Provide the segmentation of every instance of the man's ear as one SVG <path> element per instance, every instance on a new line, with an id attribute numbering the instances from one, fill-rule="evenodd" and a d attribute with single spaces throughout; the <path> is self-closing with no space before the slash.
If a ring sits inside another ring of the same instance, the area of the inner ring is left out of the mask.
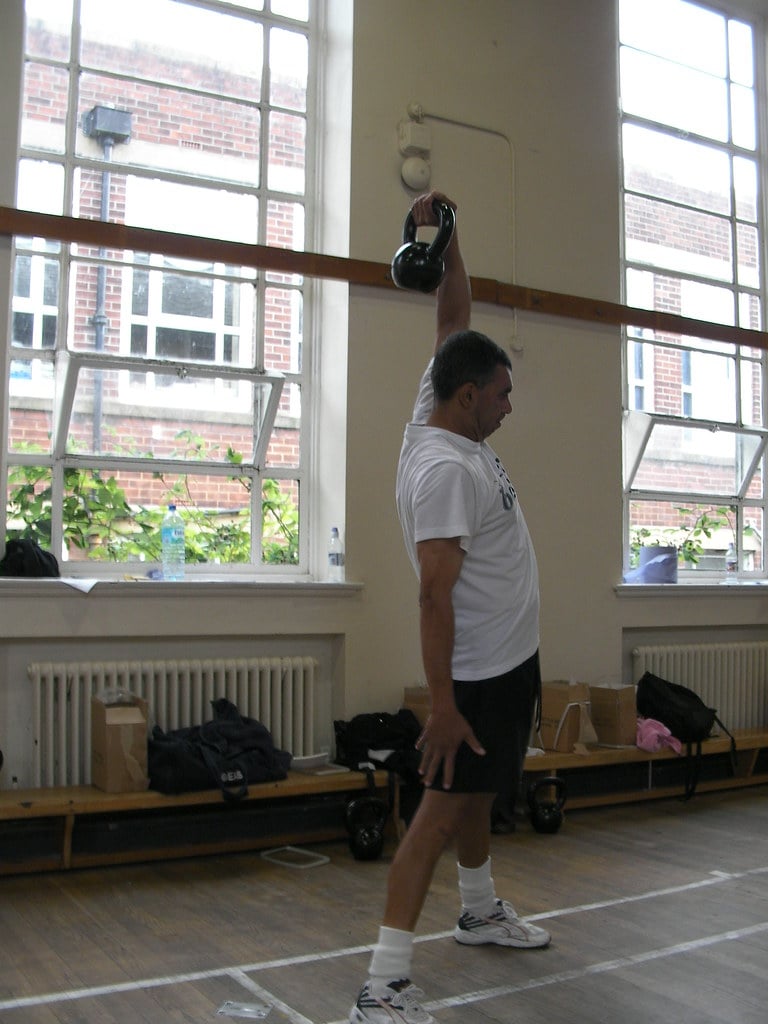
<path id="1" fill-rule="evenodd" d="M 476 387 L 472 382 L 468 382 L 459 389 L 458 397 L 462 408 L 468 408 L 473 404 L 475 395 Z"/>

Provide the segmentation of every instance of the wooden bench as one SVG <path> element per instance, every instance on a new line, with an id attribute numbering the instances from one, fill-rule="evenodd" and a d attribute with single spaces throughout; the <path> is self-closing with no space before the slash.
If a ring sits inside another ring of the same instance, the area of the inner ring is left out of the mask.
<path id="1" fill-rule="evenodd" d="M 681 757 L 668 750 L 650 753 L 633 746 L 620 748 L 589 746 L 584 753 L 560 753 L 548 751 L 540 755 L 527 757 L 525 761 L 525 779 L 527 783 L 547 775 L 562 776 L 566 780 L 567 803 L 568 808 L 588 807 L 675 796 L 682 794 L 685 769 L 685 746 Z M 754 730 L 735 730 L 733 734 L 736 741 L 737 751 L 735 775 L 731 773 L 729 753 L 730 741 L 726 735 L 710 738 L 702 744 L 702 767 L 697 792 L 744 787 L 768 783 L 768 731 Z"/>
<path id="2" fill-rule="evenodd" d="M 168 796 L 151 790 L 111 795 L 92 786 L 58 787 L 0 791 L 0 874 L 12 874 L 257 849 L 347 837 L 344 810 L 350 799 L 365 795 L 369 786 L 365 774 L 353 771 L 319 776 L 290 771 L 285 780 L 249 786 L 248 796 L 234 803 L 224 801 L 219 789 Z M 390 788 L 388 772 L 375 772 L 376 795 L 388 797 Z M 393 786 L 392 822 L 399 823 L 399 786 Z"/>
<path id="3" fill-rule="evenodd" d="M 365 775 L 355 772 L 317 776 L 290 771 L 286 780 L 250 786 L 247 798 L 234 804 L 224 802 L 218 789 L 171 796 L 149 791 L 113 795 L 89 786 L 0 791 L 0 875 L 95 866 L 255 849 L 346 838 L 344 809 L 349 800 L 368 791 Z M 525 758 L 525 783 L 553 774 L 565 778 L 568 810 L 682 795 L 685 759 L 666 751 L 653 754 L 631 747 L 616 748 L 592 746 L 583 753 L 546 753 Z M 734 732 L 737 744 L 736 774 L 731 774 L 726 736 L 705 741 L 699 792 L 768 784 L 768 731 L 743 730 Z M 400 835 L 399 785 L 395 785 L 390 828 Z M 378 795 L 389 795 L 389 777 L 385 771 L 374 773 Z M 313 817 L 313 806 L 321 813 Z"/>

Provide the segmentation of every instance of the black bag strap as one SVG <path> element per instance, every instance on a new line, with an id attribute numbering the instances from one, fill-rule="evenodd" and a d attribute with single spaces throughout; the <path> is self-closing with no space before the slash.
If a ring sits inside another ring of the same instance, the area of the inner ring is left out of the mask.
<path id="1" fill-rule="evenodd" d="M 684 799 L 689 800 L 694 794 L 699 780 L 702 757 L 702 748 L 701 741 L 697 741 L 695 754 L 692 749 L 693 745 L 690 741 L 687 745 L 687 760 Z M 737 763 L 736 759 L 737 749 L 734 737 L 715 714 L 715 721 L 722 730 L 730 738 L 729 751 L 731 774 L 735 777 Z"/>
<path id="2" fill-rule="evenodd" d="M 691 799 L 695 792 L 699 779 L 702 754 L 701 743 L 699 740 L 695 745 L 695 754 L 693 750 L 694 743 L 687 742 L 687 750 L 686 773 L 684 791 L 684 798 L 686 801 Z"/>
<path id="3" fill-rule="evenodd" d="M 730 738 L 729 755 L 731 769 L 731 773 L 734 777 L 736 774 L 737 760 L 736 761 L 737 748 L 735 740 L 730 731 L 726 728 L 717 715 L 715 715 L 715 720 L 718 725 L 726 734 Z"/>
<path id="4" fill-rule="evenodd" d="M 370 762 L 360 762 L 357 766 L 357 770 L 365 774 L 367 782 L 368 796 L 377 798 L 377 792 L 375 780 L 375 766 Z M 387 770 L 387 802 L 388 811 L 391 813 L 395 806 L 396 781 L 397 775 L 396 771 Z"/>
<path id="5" fill-rule="evenodd" d="M 231 802 L 236 802 L 248 796 L 247 774 L 237 760 L 226 761 L 226 768 L 215 750 L 204 742 L 200 742 L 198 749 L 217 787 L 220 788 L 224 799 Z M 235 778 L 231 780 L 226 777 L 230 774 L 236 774 Z"/>

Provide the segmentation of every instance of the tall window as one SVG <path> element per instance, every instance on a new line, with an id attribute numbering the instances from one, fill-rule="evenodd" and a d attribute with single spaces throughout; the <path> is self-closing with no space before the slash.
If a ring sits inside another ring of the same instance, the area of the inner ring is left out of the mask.
<path id="1" fill-rule="evenodd" d="M 162 254 L 63 244 L 42 238 L 16 238 L 6 494 L 8 536 L 33 536 L 68 563 L 126 565 L 159 561 L 159 521 L 171 501 L 186 517 L 187 564 L 254 572 L 306 572 L 306 528 L 309 379 L 307 373 L 308 314 L 303 277 Z M 22 209 L 303 251 L 313 170 L 307 141 L 313 134 L 312 0 L 69 0 L 28 0 L 17 206 Z"/>
<path id="2" fill-rule="evenodd" d="M 624 226 L 623 255 L 625 299 L 628 305 L 741 328 L 764 330 L 764 203 L 761 189 L 766 171 L 760 125 L 766 106 L 756 69 L 764 60 L 764 42 L 755 24 L 704 4 L 674 0 L 620 0 L 620 72 Z M 765 353 L 760 349 L 670 331 L 629 326 L 626 333 L 625 446 L 626 570 L 632 567 L 640 544 L 671 543 L 679 548 L 681 569 L 720 576 L 729 546 L 736 547 L 740 574 L 764 575 L 765 471 Z"/>

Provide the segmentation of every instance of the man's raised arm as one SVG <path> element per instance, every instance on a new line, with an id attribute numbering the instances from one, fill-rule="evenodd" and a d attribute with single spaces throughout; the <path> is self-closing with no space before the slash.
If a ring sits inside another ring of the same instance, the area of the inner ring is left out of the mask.
<path id="1" fill-rule="evenodd" d="M 469 327 L 471 308 L 471 292 L 470 283 L 459 246 L 458 227 L 456 227 L 443 255 L 445 274 L 437 290 L 437 312 L 435 353 L 450 334 Z M 435 201 L 445 203 L 456 211 L 456 205 L 441 192 L 432 191 L 414 200 L 412 212 L 416 226 L 439 226 L 439 217 L 433 206 Z"/>

